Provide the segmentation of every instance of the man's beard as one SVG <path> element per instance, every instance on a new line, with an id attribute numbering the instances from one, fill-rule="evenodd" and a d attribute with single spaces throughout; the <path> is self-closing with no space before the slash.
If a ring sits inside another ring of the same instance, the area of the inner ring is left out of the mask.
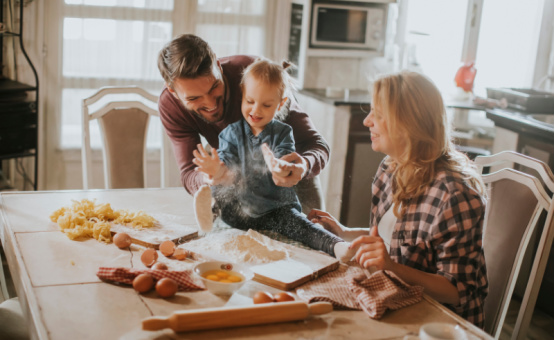
<path id="1" fill-rule="evenodd" d="M 220 122 L 224 119 L 224 115 L 225 109 L 224 107 L 222 98 L 219 98 L 218 101 L 218 106 L 220 106 L 220 102 L 222 107 L 220 115 L 217 120 L 213 121 L 209 120 L 198 111 L 194 110 L 191 110 L 195 115 L 206 123 L 210 124 L 214 124 Z"/>

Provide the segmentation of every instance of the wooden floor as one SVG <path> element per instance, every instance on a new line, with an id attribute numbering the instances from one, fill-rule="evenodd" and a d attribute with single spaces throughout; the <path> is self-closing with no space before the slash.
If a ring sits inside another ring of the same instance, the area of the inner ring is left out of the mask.
<path id="1" fill-rule="evenodd" d="M 536 309 L 534 312 L 527 336 L 526 340 L 547 340 L 554 339 L 554 318 L 540 310 Z M 509 340 L 511 337 L 520 304 L 518 300 L 513 300 L 510 305 L 506 320 L 499 340 Z M 4 273 L 7 279 L 8 291 L 11 297 L 15 297 L 16 295 L 12 280 L 6 263 L 5 262 L 5 258 L 1 245 L 0 247 L 0 255 L 2 256 Z M 2 294 L 0 289 L 0 303 L 6 299 Z"/>

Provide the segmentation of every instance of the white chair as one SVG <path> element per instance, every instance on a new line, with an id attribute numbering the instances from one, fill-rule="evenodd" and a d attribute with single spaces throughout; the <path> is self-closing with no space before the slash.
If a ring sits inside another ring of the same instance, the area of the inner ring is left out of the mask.
<path id="1" fill-rule="evenodd" d="M 506 167 L 492 173 L 483 175 L 483 179 L 488 189 L 489 199 L 486 212 L 483 237 L 483 246 L 485 255 L 489 285 L 489 293 L 485 301 L 485 330 L 495 338 L 499 338 L 526 250 L 536 227 L 541 234 L 540 245 L 535 253 L 531 274 L 519 312 L 512 339 L 524 339 L 529 325 L 553 239 L 553 203 L 552 199 L 553 185 L 553 174 L 547 165 L 536 159 L 510 151 L 505 151 L 495 155 L 476 157 L 475 162 L 482 167 L 510 163 L 510 168 Z M 538 173 L 538 177 L 511 168 L 514 164 L 518 164 L 534 170 Z M 544 215 L 546 218 L 544 223 L 538 223 Z M 546 192 L 545 187 L 552 192 Z"/>
<path id="2" fill-rule="evenodd" d="M 25 319 L 18 297 L 12 298 L 0 303 L 0 326 L 0 339 L 21 340 L 30 339 L 27 321 Z"/>
<path id="3" fill-rule="evenodd" d="M 101 100 L 113 98 L 117 95 L 138 95 L 141 99 L 156 107 L 158 97 L 149 93 L 143 89 L 135 86 L 126 87 L 104 87 L 91 96 L 83 100 L 82 108 L 83 128 L 82 166 L 83 174 L 83 186 L 85 190 L 91 188 L 92 176 L 92 164 L 90 136 L 90 123 L 93 119 L 98 121 L 102 137 L 102 147 L 105 188 L 141 188 L 147 186 L 147 177 L 146 140 L 149 124 L 152 116 L 159 116 L 158 111 L 138 100 L 110 101 L 104 106 L 90 112 L 91 106 Z M 166 186 L 166 176 L 164 164 L 165 156 L 165 133 L 161 133 L 163 140 L 161 144 L 160 161 L 161 188 Z"/>

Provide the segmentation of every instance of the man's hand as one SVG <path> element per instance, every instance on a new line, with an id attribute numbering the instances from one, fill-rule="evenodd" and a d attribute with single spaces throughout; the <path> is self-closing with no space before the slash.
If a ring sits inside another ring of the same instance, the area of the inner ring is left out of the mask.
<path id="1" fill-rule="evenodd" d="M 286 177 L 280 176 L 276 173 L 272 172 L 272 178 L 274 182 L 277 186 L 286 187 L 293 187 L 304 177 L 308 170 L 308 161 L 295 152 L 283 156 L 279 159 L 288 163 L 288 164 L 280 168 L 283 172 L 287 172 L 289 174 Z"/>

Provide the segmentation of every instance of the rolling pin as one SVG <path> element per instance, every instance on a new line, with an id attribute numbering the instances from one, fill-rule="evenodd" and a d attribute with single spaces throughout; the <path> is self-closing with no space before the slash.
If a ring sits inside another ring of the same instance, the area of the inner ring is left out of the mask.
<path id="1" fill-rule="evenodd" d="M 318 315 L 328 313 L 333 310 L 332 304 L 327 302 L 318 302 L 310 304 L 300 301 L 293 301 L 289 302 L 267 303 L 250 306 L 230 307 L 177 311 L 168 317 L 153 317 L 142 320 L 142 329 L 152 331 L 170 328 L 176 332 L 190 331 L 264 324 L 303 320 L 311 315 Z"/>

